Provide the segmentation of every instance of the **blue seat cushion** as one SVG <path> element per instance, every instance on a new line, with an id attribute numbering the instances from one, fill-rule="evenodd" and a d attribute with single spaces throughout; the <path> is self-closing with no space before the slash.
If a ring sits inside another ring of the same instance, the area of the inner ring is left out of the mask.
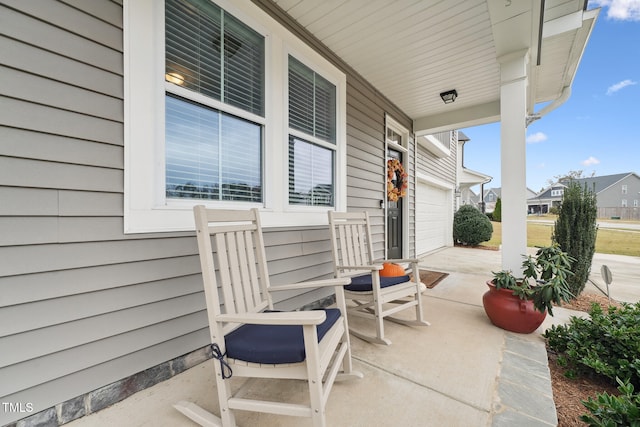
<path id="1" fill-rule="evenodd" d="M 274 364 L 295 363 L 304 361 L 306 357 L 303 336 L 303 329 L 301 325 L 265 325 L 245 324 L 225 336 L 226 352 L 228 357 L 254 363 Z M 326 313 L 326 321 L 316 326 L 319 342 L 341 316 L 339 308 L 324 309 Z"/>
<path id="2" fill-rule="evenodd" d="M 372 274 L 364 274 L 366 275 L 355 276 L 351 278 L 351 283 L 345 286 L 345 290 L 360 292 L 368 291 L 372 291 Z M 383 288 L 407 282 L 410 280 L 408 274 L 403 276 L 391 277 L 380 277 L 380 284 L 381 288 Z"/>

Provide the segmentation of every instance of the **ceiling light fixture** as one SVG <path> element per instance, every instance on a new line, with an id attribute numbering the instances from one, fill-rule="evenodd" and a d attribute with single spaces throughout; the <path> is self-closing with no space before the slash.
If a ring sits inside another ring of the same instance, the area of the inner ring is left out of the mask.
<path id="1" fill-rule="evenodd" d="M 445 104 L 448 104 L 453 103 L 456 99 L 458 95 L 457 91 L 454 89 L 440 93 L 440 96 Z"/>

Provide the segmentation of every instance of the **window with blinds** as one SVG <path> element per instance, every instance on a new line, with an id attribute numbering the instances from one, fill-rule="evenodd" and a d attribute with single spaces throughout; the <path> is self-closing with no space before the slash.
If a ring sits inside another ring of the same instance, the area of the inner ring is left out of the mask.
<path id="1" fill-rule="evenodd" d="M 247 26 L 209 0 L 167 0 L 165 8 L 165 79 L 168 83 L 165 105 L 165 171 L 166 198 L 183 198 L 261 202 L 263 174 L 262 125 L 251 121 L 251 115 L 264 117 L 265 80 L 264 37 Z M 224 110 L 226 105 L 248 112 L 247 117 L 239 117 Z M 220 109 L 215 109 L 206 103 L 207 98 L 219 101 Z"/>
<path id="2" fill-rule="evenodd" d="M 166 160 L 165 164 L 166 194 L 168 198 L 183 198 L 256 202 L 262 202 L 262 179 L 261 126 L 195 103 L 169 95 L 166 99 L 166 123 L 165 142 Z"/>
<path id="3" fill-rule="evenodd" d="M 334 151 L 308 142 L 290 135 L 289 142 L 289 203 L 316 206 L 334 206 L 334 186 L 333 182 L 334 172 Z"/>
<path id="4" fill-rule="evenodd" d="M 289 140 L 289 203 L 316 206 L 335 206 L 334 176 L 336 141 L 336 86 L 292 56 L 288 58 L 288 108 L 290 133 Z"/>

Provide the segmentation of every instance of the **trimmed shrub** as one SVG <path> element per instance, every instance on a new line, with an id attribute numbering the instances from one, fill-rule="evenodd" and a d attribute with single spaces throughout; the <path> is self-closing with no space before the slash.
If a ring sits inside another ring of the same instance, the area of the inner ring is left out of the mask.
<path id="1" fill-rule="evenodd" d="M 565 374 L 569 377 L 600 375 L 609 378 L 613 383 L 617 377 L 640 388 L 640 302 L 633 304 L 623 304 L 622 308 L 609 307 L 608 313 L 604 313 L 601 307 L 594 303 L 589 313 L 590 318 L 571 317 L 569 324 L 553 326 L 543 334 L 547 341 L 549 348 L 558 354 L 558 363 L 566 368 Z"/>
<path id="2" fill-rule="evenodd" d="M 571 292 L 576 296 L 582 292 L 588 279 L 594 254 L 597 231 L 597 205 L 595 192 L 586 188 L 582 188 L 578 183 L 572 181 L 564 191 L 561 204 L 551 240 L 558 243 L 564 252 L 568 253 L 574 259 L 571 269 L 574 275 L 568 279 Z"/>
<path id="3" fill-rule="evenodd" d="M 476 208 L 470 205 L 462 205 L 454 215 L 453 228 L 453 236 L 454 242 L 460 243 L 466 245 L 477 245 L 482 242 L 490 240 L 492 235 L 493 229 L 492 225 L 488 218 Z"/>
<path id="4" fill-rule="evenodd" d="M 492 218 L 493 218 L 493 221 L 500 222 L 501 222 L 501 198 L 498 198 L 495 205 Z"/>
<path id="5" fill-rule="evenodd" d="M 591 415 L 583 415 L 579 418 L 590 427 L 623 426 L 636 427 L 640 426 L 640 394 L 634 393 L 634 386 L 628 382 L 624 382 L 617 378 L 616 379 L 619 385 L 618 389 L 620 393 L 618 396 L 606 393 L 598 393 L 595 400 L 590 397 L 587 401 L 582 401 L 583 405 L 590 411 Z"/>

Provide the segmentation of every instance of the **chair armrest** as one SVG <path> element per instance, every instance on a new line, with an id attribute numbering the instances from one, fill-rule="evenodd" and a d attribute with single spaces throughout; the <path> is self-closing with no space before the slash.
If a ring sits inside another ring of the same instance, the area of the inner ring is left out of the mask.
<path id="1" fill-rule="evenodd" d="M 342 286 L 347 285 L 351 282 L 349 278 L 339 278 L 335 279 L 330 279 L 311 281 L 292 284 L 273 286 L 269 288 L 269 291 L 276 291 L 295 290 L 317 288 L 323 287 L 338 286 Z"/>
<path id="2" fill-rule="evenodd" d="M 382 270 L 383 267 L 382 264 L 373 264 L 371 265 L 341 265 L 337 266 L 337 269 L 352 270 L 371 270 L 369 271 L 378 270 Z"/>
<path id="3" fill-rule="evenodd" d="M 387 259 L 385 260 L 380 260 L 380 262 L 403 263 L 417 263 L 420 261 L 417 259 Z"/>
<path id="4" fill-rule="evenodd" d="M 216 316 L 216 321 L 225 322 L 249 324 L 278 325 L 316 325 L 326 321 L 326 313 L 321 310 L 313 310 L 311 311 L 281 312 L 229 314 L 223 314 Z"/>

